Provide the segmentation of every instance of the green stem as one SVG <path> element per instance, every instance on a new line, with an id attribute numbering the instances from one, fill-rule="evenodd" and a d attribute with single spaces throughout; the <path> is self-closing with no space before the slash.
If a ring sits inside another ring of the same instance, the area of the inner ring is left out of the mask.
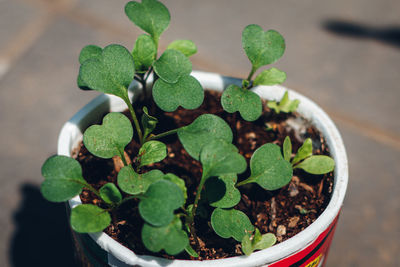
<path id="1" fill-rule="evenodd" d="M 198 205 L 199 199 L 200 201 L 201 192 L 206 180 L 206 177 L 203 172 L 203 174 L 201 180 L 197 189 L 196 196 L 194 201 L 193 208 L 190 214 L 189 215 L 189 221 L 191 225 L 194 223 L 194 216 L 195 216 Z"/>
<path id="2" fill-rule="evenodd" d="M 242 181 L 236 184 L 236 188 L 237 187 L 253 182 L 250 178 L 249 178 L 247 179 Z"/>
<path id="3" fill-rule="evenodd" d="M 120 153 L 120 157 L 124 165 L 124 166 L 128 166 L 128 164 L 125 157 L 124 150 L 122 150 L 122 151 L 118 149 L 119 153 Z"/>
<path id="4" fill-rule="evenodd" d="M 251 80 L 252 77 L 256 71 L 256 69 L 253 65 L 251 71 L 249 74 L 247 78 L 247 79 L 249 82 L 250 84 Z"/>
<path id="5" fill-rule="evenodd" d="M 166 132 L 159 134 L 153 136 L 148 139 L 150 140 L 154 140 L 162 138 L 166 136 L 171 135 L 177 133 L 177 131 L 181 128 L 177 128 L 177 129 L 170 130 Z"/>
<path id="6" fill-rule="evenodd" d="M 139 124 L 138 120 L 133 107 L 130 101 L 128 96 L 127 96 L 123 98 L 124 101 L 127 105 L 133 119 L 137 133 L 138 133 L 139 140 L 141 145 L 143 144 L 143 138 L 142 131 Z"/>
<path id="7" fill-rule="evenodd" d="M 94 188 L 94 187 L 87 183 L 85 183 L 85 187 L 90 191 L 92 192 L 101 199 L 102 199 L 100 194 L 99 191 Z"/>

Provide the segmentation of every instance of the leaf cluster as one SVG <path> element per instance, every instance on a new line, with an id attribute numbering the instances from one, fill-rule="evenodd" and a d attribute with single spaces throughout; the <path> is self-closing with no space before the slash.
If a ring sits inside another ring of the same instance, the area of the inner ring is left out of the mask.
<path id="1" fill-rule="evenodd" d="M 243 119 L 247 121 L 255 121 L 262 115 L 263 105 L 261 99 L 257 94 L 249 90 L 253 86 L 266 85 L 268 86 L 283 83 L 286 79 L 286 73 L 274 67 L 264 70 L 255 77 L 253 82 L 252 77 L 260 67 L 274 63 L 282 56 L 285 50 L 285 43 L 284 39 L 277 31 L 273 30 L 264 31 L 260 26 L 252 24 L 247 26 L 242 33 L 242 45 L 244 50 L 252 65 L 250 73 L 247 79 L 243 81 L 242 87 L 235 85 L 228 86 L 221 96 L 221 104 L 225 111 L 232 113 L 238 111 Z"/>
<path id="2" fill-rule="evenodd" d="M 131 1 L 124 6 L 127 17 L 137 26 L 145 32 L 137 38 L 131 51 L 120 45 L 112 44 L 103 48 L 93 45 L 84 47 L 79 55 L 80 69 L 77 81 L 79 87 L 84 90 L 94 90 L 120 97 L 126 104 L 130 112 L 130 119 L 121 113 L 111 112 L 104 117 L 101 124 L 89 126 L 83 134 L 83 143 L 90 153 L 103 159 L 120 158 L 124 166 L 119 170 L 116 183 L 107 183 L 97 189 L 86 182 L 82 174 L 82 168 L 77 160 L 63 156 L 52 156 L 43 164 L 42 173 L 45 179 L 41 187 L 42 196 L 52 202 L 64 202 L 88 189 L 100 199 L 101 205 L 82 204 L 72 208 L 70 220 L 73 230 L 82 233 L 100 232 L 111 224 L 111 214 L 120 208 L 122 204 L 134 199 L 138 200 L 138 211 L 143 221 L 141 235 L 143 244 L 149 251 L 158 252 L 163 250 L 172 256 L 184 251 L 197 258 L 197 253 L 189 244 L 189 234 L 197 242 L 195 216 L 202 216 L 210 220 L 211 227 L 221 238 L 232 238 L 241 243 L 243 252 L 248 255 L 257 250 L 267 248 L 277 241 L 272 233 L 261 234 L 252 224 L 246 214 L 234 208 L 241 200 L 240 186 L 254 184 L 266 190 L 276 190 L 290 183 L 294 169 L 298 168 L 314 174 L 319 174 L 334 170 L 334 161 L 326 156 L 312 155 L 312 143 L 308 138 L 292 159 L 291 139 L 285 138 L 282 154 L 281 147 L 271 143 L 260 146 L 252 155 L 249 165 L 233 143 L 233 131 L 222 118 L 212 114 L 202 114 L 188 125 L 162 133 L 154 134 L 159 120 L 150 114 L 148 109 L 144 106 L 142 117 L 138 119 L 128 94 L 128 89 L 133 80 L 140 83 L 145 97 L 149 76 L 154 75 L 151 98 L 162 111 L 171 112 L 179 108 L 196 109 L 203 103 L 204 92 L 200 83 L 191 75 L 192 67 L 189 57 L 198 51 L 193 41 L 179 40 L 170 43 L 165 51 L 158 58 L 158 46 L 161 34 L 169 27 L 170 17 L 168 9 L 158 0 L 142 0 L 142 2 Z M 226 111 L 232 113 L 238 111 L 245 120 L 254 121 L 260 117 L 263 107 L 260 97 L 250 90 L 251 86 L 281 84 L 286 78 L 286 74 L 275 68 L 264 70 L 252 81 L 253 74 L 262 66 L 274 63 L 282 56 L 285 49 L 284 39 L 278 32 L 271 30 L 265 32 L 258 25 L 249 25 L 243 30 L 242 41 L 243 47 L 252 65 L 252 71 L 242 87 L 230 85 L 222 95 L 221 104 Z M 175 133 L 188 154 L 202 165 L 202 174 L 193 203 L 188 203 L 188 193 L 184 180 L 173 173 L 164 173 L 152 166 L 167 157 L 167 146 L 159 139 Z M 286 93 L 284 97 L 276 107 L 275 111 L 293 112 L 299 101 L 289 101 Z M 125 149 L 134 139 L 141 147 L 129 159 Z M 238 182 L 238 175 L 244 173 L 250 167 L 249 177 Z"/>

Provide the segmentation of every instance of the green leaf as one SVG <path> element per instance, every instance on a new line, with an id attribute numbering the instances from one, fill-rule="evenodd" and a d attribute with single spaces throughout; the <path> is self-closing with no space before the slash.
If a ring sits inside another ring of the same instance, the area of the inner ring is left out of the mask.
<path id="1" fill-rule="evenodd" d="M 179 218 L 175 217 L 172 222 L 164 226 L 160 227 L 155 227 L 145 223 L 142 229 L 142 239 L 143 243 L 147 249 L 153 252 L 158 252 L 164 249 L 167 254 L 171 255 L 175 255 L 183 251 L 189 244 L 189 240 L 186 232 L 182 230 L 182 224 Z"/>
<path id="2" fill-rule="evenodd" d="M 134 47 L 132 51 L 132 55 L 134 62 L 135 66 L 135 70 L 140 73 L 145 73 L 151 66 L 155 60 L 157 52 L 157 48 L 152 38 L 145 34 L 141 34 L 137 39 L 135 43 Z"/>
<path id="3" fill-rule="evenodd" d="M 258 241 L 254 243 L 254 249 L 256 250 L 260 250 L 265 249 L 269 247 L 270 247 L 276 243 L 276 239 L 275 235 L 271 233 L 267 233 L 267 234 L 262 235 L 260 240 L 256 240 Z"/>
<path id="4" fill-rule="evenodd" d="M 230 143 L 232 142 L 233 136 L 232 132 L 228 124 L 224 120 L 217 116 L 212 114 L 203 114 L 198 117 L 189 125 L 178 129 L 178 137 L 180 141 L 185 149 L 194 159 L 199 160 L 200 151 L 204 145 L 208 144 L 212 140 L 218 138 Z"/>
<path id="5" fill-rule="evenodd" d="M 250 235 L 254 230 L 254 228 L 246 214 L 241 211 L 233 209 L 227 209 L 216 208 L 213 212 L 211 216 L 211 224 L 215 232 L 220 236 L 224 238 L 228 238 L 233 237 L 236 241 L 241 242 L 245 235 Z"/>
<path id="6" fill-rule="evenodd" d="M 257 228 L 256 227 L 255 232 L 255 233 L 252 239 L 247 235 L 245 235 L 242 241 L 242 251 L 248 256 L 255 250 L 261 250 L 270 247 L 276 243 L 276 238 L 274 234 L 270 233 L 269 233 L 262 235 L 261 234 Z"/>
<path id="7" fill-rule="evenodd" d="M 293 172 L 291 164 L 283 158 L 281 152 L 280 147 L 272 143 L 268 143 L 258 148 L 254 153 L 250 161 L 251 176 L 244 183 L 254 182 L 258 184 L 262 187 L 267 190 L 275 190 L 280 188 L 284 186 L 289 183 L 292 177 Z"/>
<path id="8" fill-rule="evenodd" d="M 157 118 L 154 117 L 149 115 L 147 107 L 143 107 L 143 114 L 141 119 L 143 130 L 144 128 L 144 139 L 154 130 L 158 122 Z"/>
<path id="9" fill-rule="evenodd" d="M 71 215 L 70 220 L 71 226 L 73 230 L 79 233 L 89 233 L 100 232 L 106 228 L 111 222 L 111 218 L 108 212 L 104 210 L 97 206 L 90 204 L 83 204 L 77 206 L 71 210 Z"/>
<path id="10" fill-rule="evenodd" d="M 140 148 L 138 156 L 138 160 L 140 163 L 139 167 L 140 167 L 154 163 L 161 161 L 167 156 L 167 148 L 165 144 L 159 141 L 149 141 L 145 143 L 144 143 L 142 147 Z"/>
<path id="11" fill-rule="evenodd" d="M 187 189 L 185 183 L 185 181 L 181 178 L 171 173 L 167 173 L 166 175 L 165 173 L 164 179 L 172 182 L 176 184 L 182 191 L 185 201 L 187 198 Z"/>
<path id="12" fill-rule="evenodd" d="M 142 218 L 148 223 L 154 226 L 164 226 L 169 224 L 173 220 L 174 214 L 174 210 L 180 208 L 184 203 L 184 197 L 182 191 L 175 183 L 165 180 L 160 180 L 150 185 L 139 204 L 139 212 Z"/>
<path id="13" fill-rule="evenodd" d="M 251 240 L 249 235 L 245 235 L 242 240 L 241 243 L 241 248 L 243 252 L 246 256 L 250 256 L 253 252 L 254 251 Z"/>
<path id="14" fill-rule="evenodd" d="M 204 96 L 204 91 L 201 85 L 195 77 L 188 75 L 182 77 L 175 83 L 170 83 L 166 82 L 159 78 L 155 83 L 153 87 L 153 98 L 158 107 L 160 107 L 163 111 L 170 112 L 174 111 L 180 106 L 186 109 L 195 109 L 199 107 L 203 102 Z"/>
<path id="15" fill-rule="evenodd" d="M 119 45 L 113 44 L 104 48 L 101 58 L 92 58 L 87 60 L 81 65 L 79 74 L 83 82 L 90 88 L 101 92 L 118 96 L 125 99 L 127 98 L 127 89 L 134 77 L 135 71 L 134 62 L 131 54 L 127 49 Z"/>
<path id="16" fill-rule="evenodd" d="M 159 180 L 163 179 L 164 174 L 159 170 L 155 169 L 145 173 L 141 174 L 136 173 L 133 169 L 131 165 L 122 168 L 118 174 L 117 181 L 118 181 L 118 185 L 123 192 L 133 195 L 137 195 L 146 192 L 150 185 Z"/>
<path id="17" fill-rule="evenodd" d="M 312 142 L 311 138 L 307 138 L 302 145 L 298 150 L 296 154 L 291 163 L 292 163 L 292 166 L 304 159 L 305 159 L 311 156 L 313 147 L 312 146 Z"/>
<path id="18" fill-rule="evenodd" d="M 170 15 L 168 10 L 163 4 L 156 0 L 142 0 L 142 3 L 132 1 L 126 4 L 125 8 L 125 12 L 128 17 L 132 22 L 143 30 L 151 35 L 156 43 L 158 43 L 159 38 L 162 33 L 168 28 L 170 21 Z"/>
<path id="19" fill-rule="evenodd" d="M 102 56 L 102 51 L 104 50 L 100 47 L 95 45 L 86 45 L 81 51 L 79 57 L 79 63 L 82 64 L 87 60 L 89 59 L 96 58 L 100 60 L 101 60 Z"/>
<path id="20" fill-rule="evenodd" d="M 189 57 L 194 54 L 197 53 L 197 48 L 193 41 L 189 40 L 178 40 L 174 41 L 168 45 L 167 49 L 173 49 L 179 51 L 185 55 L 187 57 Z"/>
<path id="21" fill-rule="evenodd" d="M 87 184 L 82 175 L 82 169 L 78 161 L 72 158 L 64 156 L 56 156 L 51 157 L 46 160 L 42 167 L 42 174 L 45 179 L 41 186 L 41 192 L 44 198 L 50 201 L 55 202 L 63 202 L 68 200 L 81 193 L 83 187 Z"/>
<path id="22" fill-rule="evenodd" d="M 283 83 L 286 79 L 286 73 L 274 67 L 263 71 L 258 75 L 256 77 L 253 83 L 254 86 L 261 85 L 272 85 L 279 84 Z"/>
<path id="23" fill-rule="evenodd" d="M 238 153 L 238 149 L 232 144 L 220 139 L 213 139 L 207 144 L 202 148 L 200 155 L 200 160 L 202 164 L 203 172 L 203 176 L 205 179 L 209 177 L 215 176 L 219 176 L 225 174 L 235 174 L 244 172 L 247 168 L 247 164 L 245 159 L 242 155 Z"/>
<path id="24" fill-rule="evenodd" d="M 282 56 L 285 50 L 285 43 L 284 39 L 277 31 L 273 30 L 269 30 L 265 32 L 263 30 L 260 26 L 252 24 L 254 25 L 248 25 L 244 30 L 242 34 L 242 45 L 245 51 L 247 56 L 251 62 L 255 70 L 262 66 L 274 63 Z"/>
<path id="25" fill-rule="evenodd" d="M 316 155 L 309 157 L 294 167 L 295 168 L 299 168 L 309 173 L 317 175 L 324 174 L 333 171 L 335 166 L 335 162 L 334 161 L 331 157 L 323 155 Z"/>
<path id="26" fill-rule="evenodd" d="M 190 242 L 185 248 L 185 251 L 191 256 L 196 258 L 199 257 L 198 253 L 190 246 Z"/>
<path id="27" fill-rule="evenodd" d="M 85 91 L 89 90 L 93 90 L 87 86 L 87 85 L 82 79 L 78 73 L 77 80 L 77 85 L 81 90 L 85 90 Z"/>
<path id="28" fill-rule="evenodd" d="M 239 111 L 242 118 L 248 121 L 253 121 L 257 119 L 261 116 L 262 112 L 262 102 L 259 96 L 255 93 L 246 89 L 244 89 L 236 85 L 229 85 L 222 94 L 221 99 L 221 103 L 224 110 L 230 113 L 235 113 L 233 112 Z"/>
<path id="29" fill-rule="evenodd" d="M 300 103 L 300 101 L 296 99 L 297 100 L 289 100 L 288 93 L 288 91 L 287 90 L 279 103 L 279 104 L 275 101 L 268 101 L 267 106 L 272 109 L 278 114 L 281 112 L 288 113 L 296 111 L 297 108 Z"/>
<path id="30" fill-rule="evenodd" d="M 154 62 L 153 67 L 155 72 L 161 79 L 167 83 L 176 83 L 182 76 L 187 76 L 191 73 L 192 69 L 192 64 L 188 58 L 182 53 L 176 50 L 168 49 L 163 53 L 159 59 Z"/>
<path id="31" fill-rule="evenodd" d="M 119 203 L 122 199 L 122 196 L 118 188 L 112 183 L 107 183 L 101 187 L 99 191 L 101 198 L 107 203 L 111 204 L 115 203 Z"/>
<path id="32" fill-rule="evenodd" d="M 80 64 L 83 64 L 86 60 L 94 58 L 97 59 L 101 60 L 102 56 L 102 48 L 99 47 L 95 45 L 86 45 L 81 51 L 79 56 L 79 60 Z M 77 80 L 77 84 L 80 89 L 85 90 L 91 90 L 87 85 L 82 79 L 80 75 L 78 74 Z"/>
<path id="33" fill-rule="evenodd" d="M 124 114 L 113 112 L 106 115 L 103 119 L 102 125 L 93 125 L 88 128 L 84 133 L 83 142 L 87 149 L 94 155 L 103 158 L 111 158 L 114 156 L 119 156 L 124 153 L 124 149 L 127 144 L 132 140 L 133 134 L 133 129 L 130 121 Z"/>
<path id="34" fill-rule="evenodd" d="M 283 144 L 283 155 L 285 160 L 289 162 L 290 162 L 292 151 L 292 146 L 291 141 L 289 136 L 286 136 L 286 137 Z"/>
<path id="35" fill-rule="evenodd" d="M 237 179 L 237 174 L 226 174 L 219 177 L 212 177 L 207 180 L 205 184 L 205 194 L 211 206 L 215 207 L 224 208 L 229 208 L 233 207 L 238 204 L 241 198 L 240 192 L 235 186 Z"/>

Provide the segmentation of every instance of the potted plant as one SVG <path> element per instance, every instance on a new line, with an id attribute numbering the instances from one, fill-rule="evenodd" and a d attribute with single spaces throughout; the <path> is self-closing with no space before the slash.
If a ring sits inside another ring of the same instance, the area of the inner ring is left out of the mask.
<path id="1" fill-rule="evenodd" d="M 176 266 L 198 265 L 251 266 L 291 261 L 316 264 L 322 262 L 331 238 L 347 184 L 347 161 L 340 135 L 328 116 L 310 100 L 281 86 L 271 86 L 284 82 L 287 74 L 275 68 L 264 70 L 253 78 L 257 70 L 278 60 L 284 54 L 285 44 L 283 37 L 275 30 L 264 31 L 259 25 L 247 25 L 242 34 L 243 47 L 253 67 L 246 80 L 231 79 L 214 74 L 193 72 L 189 57 L 198 51 L 193 42 L 186 40 L 173 41 L 162 54 L 158 56 L 159 38 L 169 24 L 170 16 L 167 8 L 157 0 L 127 3 L 125 13 L 132 22 L 147 33 L 138 37 L 132 51 L 114 44 L 102 48 L 94 45 L 83 47 L 79 59 L 81 65 L 78 77 L 78 86 L 84 90 L 95 90 L 105 93 L 87 105 L 65 125 L 60 135 L 58 154 L 47 159 L 42 168 L 44 179 L 41 188 L 42 195 L 50 201 L 60 202 L 69 201 L 71 208 L 70 221 L 77 240 L 89 261 L 94 264 L 158 266 L 166 264 Z M 297 204 L 289 205 L 301 191 L 313 194 L 318 210 Z M 277 219 L 276 206 L 296 212 L 296 216 Z M 205 92 L 203 87 L 223 93 Z M 309 186 L 304 180 L 313 180 Z M 191 259 L 190 263 L 179 259 Z M 212 257 L 219 260 L 206 260 Z"/>

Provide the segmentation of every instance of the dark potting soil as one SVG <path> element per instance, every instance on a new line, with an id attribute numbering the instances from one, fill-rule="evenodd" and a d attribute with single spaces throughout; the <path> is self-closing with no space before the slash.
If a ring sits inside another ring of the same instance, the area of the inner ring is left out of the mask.
<path id="1" fill-rule="evenodd" d="M 240 187 L 242 197 L 240 203 L 234 207 L 247 214 L 253 224 L 263 233 L 273 232 L 277 237 L 277 241 L 281 242 L 297 234 L 316 220 L 326 207 L 330 199 L 333 187 L 333 173 L 322 175 L 311 175 L 295 168 L 292 180 L 287 186 L 275 191 L 267 191 L 254 184 Z M 160 133 L 189 124 L 201 114 L 210 113 L 220 116 L 231 126 L 234 134 L 234 143 L 249 164 L 252 153 L 263 144 L 272 142 L 281 146 L 285 137 L 289 135 L 292 141 L 293 151 L 297 151 L 305 139 L 309 137 L 313 140 L 313 153 L 329 155 L 329 150 L 323 137 L 310 123 L 296 114 L 276 114 L 272 112 L 265 105 L 265 111 L 260 119 L 252 123 L 245 121 L 237 114 L 231 114 L 224 112 L 220 104 L 220 93 L 206 90 L 204 104 L 197 110 L 186 110 L 179 108 L 176 112 L 164 113 L 151 103 L 136 103 L 137 116 L 141 117 L 143 104 L 150 108 L 150 114 L 154 114 L 159 120 L 155 133 Z M 185 252 L 173 257 L 163 253 L 152 253 L 146 250 L 141 240 L 141 231 L 143 223 L 138 211 L 138 201 L 134 200 L 122 204 L 112 215 L 112 224 L 103 231 L 125 246 L 131 249 L 137 254 L 153 255 L 173 259 L 183 259 L 202 260 L 223 258 L 242 255 L 241 245 L 233 239 L 224 239 L 215 234 L 208 221 L 213 209 L 206 204 L 202 209 L 205 218 L 197 215 L 195 221 L 200 247 L 196 247 L 194 240 L 190 240 L 192 247 L 199 253 L 200 257 L 196 258 L 191 257 Z M 188 203 L 193 203 L 196 190 L 201 177 L 201 164 L 189 156 L 183 148 L 176 135 L 172 135 L 161 139 L 168 146 L 168 157 L 161 162 L 147 167 L 142 170 L 159 169 L 165 173 L 171 172 L 184 179 L 188 190 Z M 95 157 L 81 144 L 74 152 L 74 157 L 82 164 L 84 178 L 93 186 L 98 189 L 107 182 L 117 183 L 117 168 L 113 159 L 106 160 Z M 81 198 L 83 203 L 93 203 L 99 205 L 101 201 L 92 193 L 88 191 L 82 191 Z M 126 152 L 134 163 L 139 149 L 138 143 L 134 140 L 127 146 Z M 238 182 L 248 177 L 251 172 L 247 171 L 238 177 Z M 125 114 L 130 117 L 126 110 Z"/>

